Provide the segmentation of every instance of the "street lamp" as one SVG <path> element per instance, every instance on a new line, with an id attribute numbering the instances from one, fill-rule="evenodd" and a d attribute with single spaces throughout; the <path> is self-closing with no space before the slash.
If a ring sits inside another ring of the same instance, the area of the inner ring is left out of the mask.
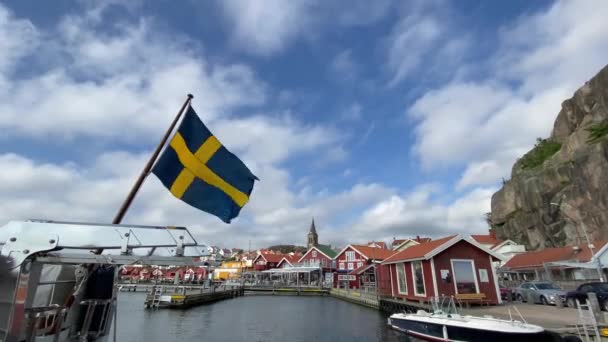
<path id="1" fill-rule="evenodd" d="M 595 247 L 590 241 L 587 233 L 586 226 L 583 221 L 579 213 L 578 217 L 581 224 L 584 235 L 587 242 L 588 247 L 591 252 L 591 258 L 595 257 L 597 262 L 597 271 L 599 276 L 599 280 L 604 283 L 604 279 L 600 261 L 598 256 L 595 256 L 594 248 Z M 573 218 L 564 211 L 562 209 L 562 205 L 568 206 L 569 208 L 574 209 L 572 206 L 566 203 L 562 203 L 560 204 L 551 202 L 550 205 L 556 206 L 568 217 L 572 220 Z"/>

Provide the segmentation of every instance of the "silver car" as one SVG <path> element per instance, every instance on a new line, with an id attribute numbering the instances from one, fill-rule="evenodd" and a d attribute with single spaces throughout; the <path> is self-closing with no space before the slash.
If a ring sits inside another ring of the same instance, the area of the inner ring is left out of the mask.
<path id="1" fill-rule="evenodd" d="M 563 302 L 566 292 L 551 282 L 543 282 L 540 281 L 536 282 L 524 282 L 518 287 L 514 289 L 515 294 L 517 301 L 527 301 L 530 295 L 532 295 L 535 303 L 540 303 L 544 305 L 555 304 L 559 301 Z"/>

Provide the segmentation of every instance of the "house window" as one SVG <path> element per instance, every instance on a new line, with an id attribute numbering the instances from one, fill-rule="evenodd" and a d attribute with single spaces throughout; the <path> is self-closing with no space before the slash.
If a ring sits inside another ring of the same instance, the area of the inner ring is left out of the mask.
<path id="1" fill-rule="evenodd" d="M 315 258 L 317 257 L 317 251 L 313 250 L 312 253 L 312 257 Z"/>
<path id="2" fill-rule="evenodd" d="M 407 287 L 405 275 L 405 271 L 404 264 L 402 263 L 396 265 L 397 272 L 398 288 L 398 292 L 401 294 L 407 294 Z"/>
<path id="3" fill-rule="evenodd" d="M 340 263 L 339 265 L 339 269 L 343 270 L 344 268 L 344 263 Z"/>
<path id="4" fill-rule="evenodd" d="M 363 263 L 362 262 L 358 262 L 357 264 L 357 268 L 359 268 L 363 266 Z"/>
<path id="5" fill-rule="evenodd" d="M 464 294 L 479 293 L 479 290 L 475 273 L 473 260 L 461 260 L 453 259 L 451 260 L 454 277 L 455 290 L 457 294 Z"/>
<path id="6" fill-rule="evenodd" d="M 424 280 L 424 274 L 421 261 L 416 261 L 411 263 L 412 267 L 412 271 L 414 286 L 414 292 L 416 296 L 425 296 L 426 294 Z"/>
<path id="7" fill-rule="evenodd" d="M 353 263 L 348 263 L 348 269 L 350 270 L 354 269 Z"/>
<path id="8" fill-rule="evenodd" d="M 346 254 L 346 261 L 354 261 L 355 259 L 355 252 L 353 251 L 347 251 Z"/>

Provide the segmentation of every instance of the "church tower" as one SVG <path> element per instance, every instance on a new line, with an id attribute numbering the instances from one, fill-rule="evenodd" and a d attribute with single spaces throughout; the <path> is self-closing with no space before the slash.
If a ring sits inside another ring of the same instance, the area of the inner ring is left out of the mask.
<path id="1" fill-rule="evenodd" d="M 307 248 L 309 249 L 314 246 L 318 245 L 318 236 L 316 231 L 315 222 L 314 224 L 314 219 L 313 217 L 312 221 L 308 235 L 307 244 Z"/>

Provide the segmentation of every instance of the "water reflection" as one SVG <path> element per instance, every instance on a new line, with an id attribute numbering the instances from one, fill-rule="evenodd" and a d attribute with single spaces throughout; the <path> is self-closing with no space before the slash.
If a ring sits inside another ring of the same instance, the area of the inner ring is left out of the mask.
<path id="1" fill-rule="evenodd" d="M 412 341 L 402 334 L 388 328 L 386 324 L 386 316 L 377 311 L 328 297 L 268 296 L 246 296 L 186 310 L 143 310 L 144 293 L 120 293 L 118 305 L 118 340 L 122 342 L 213 341 L 342 341 Z"/>

